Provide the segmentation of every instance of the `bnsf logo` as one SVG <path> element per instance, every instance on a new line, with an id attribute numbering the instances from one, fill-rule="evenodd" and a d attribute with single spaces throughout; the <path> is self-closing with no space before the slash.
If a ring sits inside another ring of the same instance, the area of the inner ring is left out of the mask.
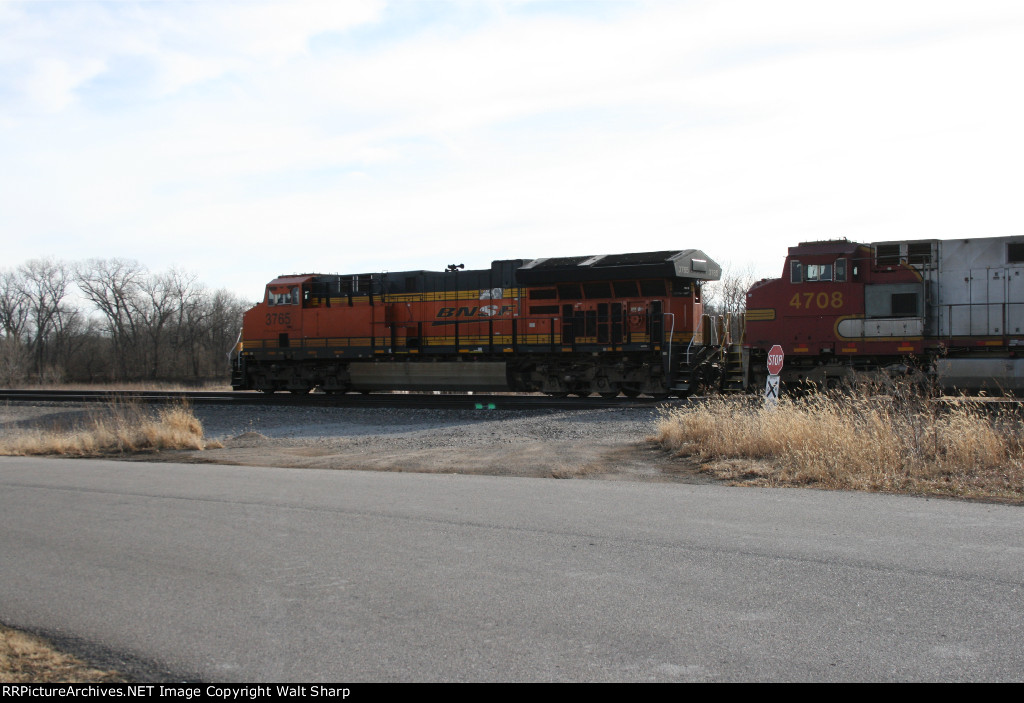
<path id="1" fill-rule="evenodd" d="M 504 306 L 492 305 L 485 305 L 478 307 L 459 307 L 461 308 L 449 307 L 441 308 L 437 314 L 437 318 L 462 317 L 486 317 L 503 316 L 513 311 L 515 306 L 508 305 Z"/>

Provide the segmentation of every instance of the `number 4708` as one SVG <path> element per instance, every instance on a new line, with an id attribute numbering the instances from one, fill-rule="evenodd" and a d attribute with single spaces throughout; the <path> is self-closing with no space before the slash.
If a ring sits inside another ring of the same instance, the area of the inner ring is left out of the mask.
<path id="1" fill-rule="evenodd" d="M 813 307 L 819 309 L 826 309 L 830 308 L 837 309 L 843 307 L 844 302 L 842 291 L 835 291 L 830 294 L 826 292 L 820 292 L 816 294 L 812 292 L 795 293 L 789 302 L 789 307 L 797 309 L 810 309 Z"/>

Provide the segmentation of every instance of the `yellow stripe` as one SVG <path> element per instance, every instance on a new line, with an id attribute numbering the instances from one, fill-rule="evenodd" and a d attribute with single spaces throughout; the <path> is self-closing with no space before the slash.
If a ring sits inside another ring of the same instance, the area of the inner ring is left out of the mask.
<path id="1" fill-rule="evenodd" d="M 503 290 L 501 298 L 480 298 L 482 290 L 459 290 L 432 292 L 395 294 L 384 294 L 385 302 L 427 302 L 450 301 L 481 302 L 485 304 L 495 301 L 509 300 L 520 297 L 522 288 L 508 288 Z"/>
<path id="2" fill-rule="evenodd" d="M 776 319 L 776 309 L 748 309 L 745 314 L 747 321 L 772 321 Z"/>

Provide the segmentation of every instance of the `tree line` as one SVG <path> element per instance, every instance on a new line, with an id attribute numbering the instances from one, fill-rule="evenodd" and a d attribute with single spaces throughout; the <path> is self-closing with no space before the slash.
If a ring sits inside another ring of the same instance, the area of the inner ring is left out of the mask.
<path id="1" fill-rule="evenodd" d="M 20 383 L 156 381 L 194 382 L 227 379 L 229 372 L 228 355 L 237 340 L 244 311 L 253 305 L 226 290 L 211 290 L 198 281 L 196 275 L 173 268 L 162 272 L 152 272 L 137 261 L 115 258 L 70 263 L 51 259 L 32 259 L 13 269 L 0 270 L 0 385 L 10 387 Z"/>

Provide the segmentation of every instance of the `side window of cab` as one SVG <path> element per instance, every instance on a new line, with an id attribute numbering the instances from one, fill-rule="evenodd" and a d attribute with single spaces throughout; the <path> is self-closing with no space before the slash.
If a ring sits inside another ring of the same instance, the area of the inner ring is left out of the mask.
<path id="1" fill-rule="evenodd" d="M 840 258 L 835 261 L 834 275 L 835 273 L 834 280 L 837 282 L 844 282 L 848 279 L 846 273 L 847 267 L 847 260 L 844 258 Z"/>
<path id="2" fill-rule="evenodd" d="M 267 297 L 267 304 L 271 306 L 284 305 L 299 305 L 299 287 L 292 287 L 289 289 L 285 288 L 281 288 L 275 291 L 274 289 L 268 288 Z"/>

